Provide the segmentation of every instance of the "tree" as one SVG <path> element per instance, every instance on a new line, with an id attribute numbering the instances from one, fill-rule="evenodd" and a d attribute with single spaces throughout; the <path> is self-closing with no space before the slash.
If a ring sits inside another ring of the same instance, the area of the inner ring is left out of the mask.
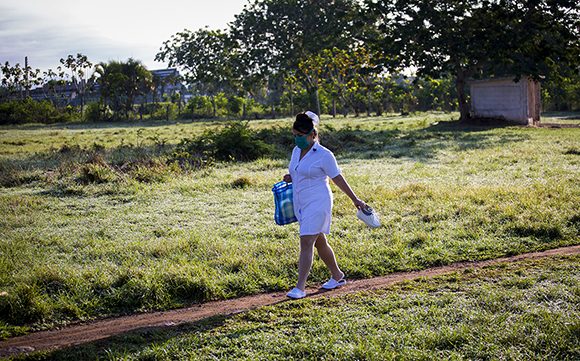
<path id="1" fill-rule="evenodd" d="M 300 60 L 298 67 L 299 72 L 302 76 L 304 83 L 309 91 L 314 97 L 313 103 L 317 114 L 321 114 L 319 91 L 321 84 L 324 70 L 323 66 L 325 59 L 322 55 L 316 54 Z"/>
<path id="2" fill-rule="evenodd" d="M 546 110 L 567 111 L 576 111 L 580 110 L 580 72 L 569 77 L 554 78 L 548 79 L 542 86 L 542 97 L 543 103 L 542 108 Z"/>
<path id="3" fill-rule="evenodd" d="M 523 76 L 531 76 L 537 79 L 578 67 L 579 47 L 579 11 L 576 1 L 540 0 L 515 1 L 507 0 L 486 0 L 482 1 L 452 0 L 437 1 L 431 0 L 395 0 L 388 2 L 366 0 L 368 8 L 381 18 L 378 26 L 381 36 L 373 43 L 387 55 L 392 57 L 384 62 L 392 67 L 415 67 L 419 76 L 443 77 L 447 74 L 454 74 L 461 120 L 469 119 L 469 107 L 465 93 L 466 80 L 470 77 L 511 74 L 516 80 Z"/>
<path id="4" fill-rule="evenodd" d="M 103 105 L 109 105 L 114 112 L 123 112 L 126 119 L 133 110 L 133 105 L 137 96 L 148 94 L 152 87 L 152 75 L 141 62 L 131 58 L 126 62 L 111 61 L 108 63 L 99 63 L 96 67 L 96 72 L 98 75 L 97 82 L 100 86 L 101 98 Z"/>
<path id="5" fill-rule="evenodd" d="M 300 62 L 299 69 L 306 76 L 311 88 L 316 87 L 316 95 L 318 87 L 322 86 L 333 102 L 333 117 L 336 113 L 336 101 L 341 100 L 345 106 L 350 105 L 358 116 L 359 112 L 358 100 L 362 97 L 369 116 L 372 106 L 373 96 L 378 80 L 378 75 L 382 67 L 375 65 L 374 55 L 365 46 L 359 46 L 354 49 L 324 49 L 318 54 Z"/>
<path id="6" fill-rule="evenodd" d="M 211 30 L 204 28 L 193 32 L 185 30 L 172 36 L 170 40 L 164 42 L 160 52 L 156 55 L 155 60 L 169 63 L 169 66 L 175 66 L 183 69 L 184 77 L 188 83 L 198 88 L 201 93 L 205 93 L 211 97 L 213 106 L 213 117 L 217 115 L 215 97 L 220 91 L 229 86 L 232 76 L 232 69 L 231 54 L 233 45 L 224 31 L 220 30 Z"/>
<path id="7" fill-rule="evenodd" d="M 81 103 L 80 111 L 82 116 L 84 108 L 84 99 L 86 91 L 88 87 L 88 75 L 89 71 L 93 68 L 93 64 L 89 61 L 87 56 L 77 52 L 76 58 L 72 55 L 68 55 L 67 59 L 61 58 L 60 63 L 66 68 L 70 70 L 71 74 L 71 78 L 72 84 L 79 96 Z"/>
<path id="8" fill-rule="evenodd" d="M 23 88 L 24 73 L 18 62 L 15 66 L 11 66 L 8 60 L 5 64 L 0 67 L 2 74 L 2 86 L 7 89 L 8 96 L 17 92 L 21 92 Z"/>
<path id="9" fill-rule="evenodd" d="M 448 111 L 456 109 L 455 102 L 456 96 L 452 78 L 450 77 L 435 79 L 426 77 L 428 78 L 417 78 L 415 79 L 413 92 L 417 99 L 419 110 L 423 111 L 430 110 L 439 110 Z"/>
<path id="10" fill-rule="evenodd" d="M 21 68 L 19 62 L 12 67 L 8 61 L 4 65 L 0 66 L 0 70 L 2 73 L 1 85 L 7 90 L 7 96 L 10 97 L 14 94 L 19 94 L 20 99 L 24 99 L 32 85 L 40 85 L 42 82 L 42 77 L 39 76 L 41 70 L 37 69 L 32 69 L 29 65 Z"/>
<path id="11" fill-rule="evenodd" d="M 247 75 L 257 74 L 263 77 L 278 73 L 284 78 L 291 74 L 301 81 L 312 95 L 314 109 L 319 109 L 317 93 L 319 89 L 318 75 L 313 73 L 311 65 L 299 67 L 300 63 L 308 63 L 324 49 L 340 48 L 345 50 L 357 41 L 359 29 L 355 24 L 359 14 L 358 1 L 352 0 L 257 0 L 245 7 L 230 25 L 230 31 L 240 53 L 240 58 L 246 60 Z"/>
<path id="12" fill-rule="evenodd" d="M 63 87 L 66 83 L 65 76 L 65 72 L 63 71 L 61 66 L 58 66 L 56 72 L 51 69 L 49 69 L 43 73 L 43 82 L 44 84 L 42 88 L 45 98 L 48 98 L 53 105 L 57 107 L 60 102 L 57 102 L 58 97 L 57 92 L 58 89 Z"/>

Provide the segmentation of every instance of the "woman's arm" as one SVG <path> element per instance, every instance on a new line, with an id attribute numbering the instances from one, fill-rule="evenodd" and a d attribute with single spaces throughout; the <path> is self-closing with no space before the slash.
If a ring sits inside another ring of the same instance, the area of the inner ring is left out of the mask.
<path id="1" fill-rule="evenodd" d="M 366 207 L 366 204 L 356 196 L 344 177 L 340 174 L 339 175 L 333 178 L 332 179 L 335 184 L 352 200 L 356 208 L 360 209 Z"/>

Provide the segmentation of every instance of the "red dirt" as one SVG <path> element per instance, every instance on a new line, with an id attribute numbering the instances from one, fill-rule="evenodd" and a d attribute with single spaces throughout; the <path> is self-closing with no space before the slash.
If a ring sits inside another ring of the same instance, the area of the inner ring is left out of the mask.
<path id="1" fill-rule="evenodd" d="M 149 313 L 103 319 L 83 324 L 74 325 L 60 329 L 36 332 L 23 336 L 16 337 L 0 342 L 0 358 L 23 353 L 44 350 L 54 350 L 95 341 L 144 328 L 161 327 L 173 327 L 180 324 L 195 322 L 212 316 L 227 315 L 243 312 L 260 307 L 284 302 L 288 300 L 285 296 L 285 291 L 276 293 L 262 294 L 234 299 L 204 303 L 187 308 L 161 312 Z M 422 277 L 431 277 L 460 270 L 472 268 L 480 268 L 494 264 L 561 255 L 574 255 L 580 253 L 580 245 L 549 250 L 542 252 L 531 253 L 485 261 L 463 262 L 428 269 L 420 271 L 394 273 L 387 276 L 361 280 L 350 281 L 345 287 L 329 292 L 321 289 L 309 288 L 307 292 L 309 298 L 330 297 L 356 292 L 383 288 L 393 284 Z"/>

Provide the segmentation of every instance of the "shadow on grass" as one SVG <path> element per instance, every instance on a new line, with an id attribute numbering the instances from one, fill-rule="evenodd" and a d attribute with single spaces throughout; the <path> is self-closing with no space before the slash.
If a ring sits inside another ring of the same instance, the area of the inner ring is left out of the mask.
<path id="1" fill-rule="evenodd" d="M 514 126 L 506 123 L 476 123 L 468 124 L 455 121 L 434 122 L 426 127 L 411 129 L 400 129 L 396 126 L 372 130 L 349 126 L 337 129 L 330 125 L 322 125 L 321 130 L 321 143 L 330 149 L 340 158 L 355 159 L 401 158 L 424 162 L 432 161 L 443 151 L 459 151 L 483 149 L 523 141 L 529 138 L 525 133 L 511 131 L 499 132 L 489 132 L 495 129 Z M 170 155 L 177 147 L 165 144 L 146 146 L 121 146 L 116 148 L 98 149 L 63 146 L 50 152 L 32 155 L 23 159 L 0 160 L 0 170 L 2 174 L 0 185 L 6 187 L 18 186 L 42 180 L 43 176 L 57 169 L 67 168 L 71 164 L 85 163 L 97 153 L 108 163 L 115 167 Z M 276 159 L 289 158 L 293 145 L 293 139 L 289 130 L 284 127 L 276 126 L 255 132 L 255 139 L 272 146 L 264 148 L 270 150 L 262 157 Z M 59 196 L 68 194 L 57 189 L 54 193 Z"/>
<path id="2" fill-rule="evenodd" d="M 69 360 L 74 361 L 92 359 L 106 359 L 112 355 L 120 355 L 139 352 L 154 344 L 162 344 L 174 338 L 193 333 L 202 333 L 223 326 L 227 320 L 234 315 L 220 315 L 211 317 L 194 322 L 181 324 L 174 326 L 165 326 L 144 328 L 111 337 L 93 342 L 49 352 L 43 352 L 36 355 L 22 356 L 21 360 Z"/>
<path id="3" fill-rule="evenodd" d="M 62 191 L 62 186 L 73 186 L 82 185 L 82 181 L 77 182 L 68 180 L 66 185 L 61 180 L 73 177 L 81 169 L 90 164 L 102 165 L 102 171 L 121 173 L 139 166 L 144 167 L 159 164 L 151 161 L 170 152 L 172 146 L 155 144 L 139 146 L 123 146 L 106 149 L 100 146 L 90 146 L 85 148 L 74 146 L 63 145 L 59 148 L 55 148 L 47 152 L 34 154 L 25 158 L 13 159 L 0 159 L 0 187 L 10 188 L 39 182 L 52 188 L 56 187 L 54 193 L 60 195 L 67 193 Z M 44 191 L 43 194 L 49 194 L 53 191 Z M 98 184 L 107 182 L 94 182 Z"/>
<path id="4" fill-rule="evenodd" d="M 169 120 L 157 119 L 153 120 L 149 119 L 141 120 L 137 119 L 133 120 L 121 120 L 109 121 L 87 122 L 76 121 L 72 122 L 47 124 L 35 123 L 4 125 L 0 125 L 0 131 L 14 130 L 96 130 L 118 128 L 152 128 L 170 126 L 180 124 L 201 124 L 209 126 L 219 126 L 235 120 L 226 118 L 201 118 L 199 119 L 175 119 Z M 273 119 L 273 120 L 284 119 L 284 118 Z"/>
<path id="5" fill-rule="evenodd" d="M 330 129 L 329 133 L 323 133 L 321 143 L 343 158 L 358 159 L 399 158 L 411 159 L 416 161 L 427 162 L 432 160 L 438 156 L 441 151 L 452 150 L 463 151 L 489 148 L 526 140 L 529 136 L 512 132 L 506 132 L 490 134 L 489 131 L 500 128 L 513 127 L 513 124 L 508 124 L 504 122 L 492 122 L 464 123 L 457 121 L 450 122 L 435 122 L 425 128 L 406 130 L 393 129 L 376 131 L 351 129 L 347 127 L 339 130 Z"/>

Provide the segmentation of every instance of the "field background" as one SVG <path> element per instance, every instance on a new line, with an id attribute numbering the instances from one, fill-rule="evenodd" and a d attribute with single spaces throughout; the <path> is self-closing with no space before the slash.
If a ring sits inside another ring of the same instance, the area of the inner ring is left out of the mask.
<path id="1" fill-rule="evenodd" d="M 291 119 L 249 122 L 250 130 L 265 134 L 282 149 L 272 156 L 248 162 L 219 162 L 183 167 L 174 152 L 181 139 L 221 132 L 226 122 L 178 122 L 57 125 L 31 125 L 0 129 L 0 338 L 98 317 L 173 308 L 211 300 L 290 288 L 296 280 L 298 246 L 296 225 L 282 227 L 274 225 L 271 186 L 284 175 L 288 161 Z M 486 259 L 580 243 L 580 128 L 536 128 L 457 124 L 457 114 L 428 113 L 405 117 L 344 118 L 322 119 L 322 143 L 335 152 L 343 173 L 357 194 L 380 213 L 384 226 L 372 231 L 356 219 L 354 206 L 336 187 L 333 224 L 330 241 L 348 278 L 366 278 L 396 271 L 420 269 L 457 261 Z M 309 281 L 313 286 L 330 276 L 321 261 L 316 260 Z"/>

